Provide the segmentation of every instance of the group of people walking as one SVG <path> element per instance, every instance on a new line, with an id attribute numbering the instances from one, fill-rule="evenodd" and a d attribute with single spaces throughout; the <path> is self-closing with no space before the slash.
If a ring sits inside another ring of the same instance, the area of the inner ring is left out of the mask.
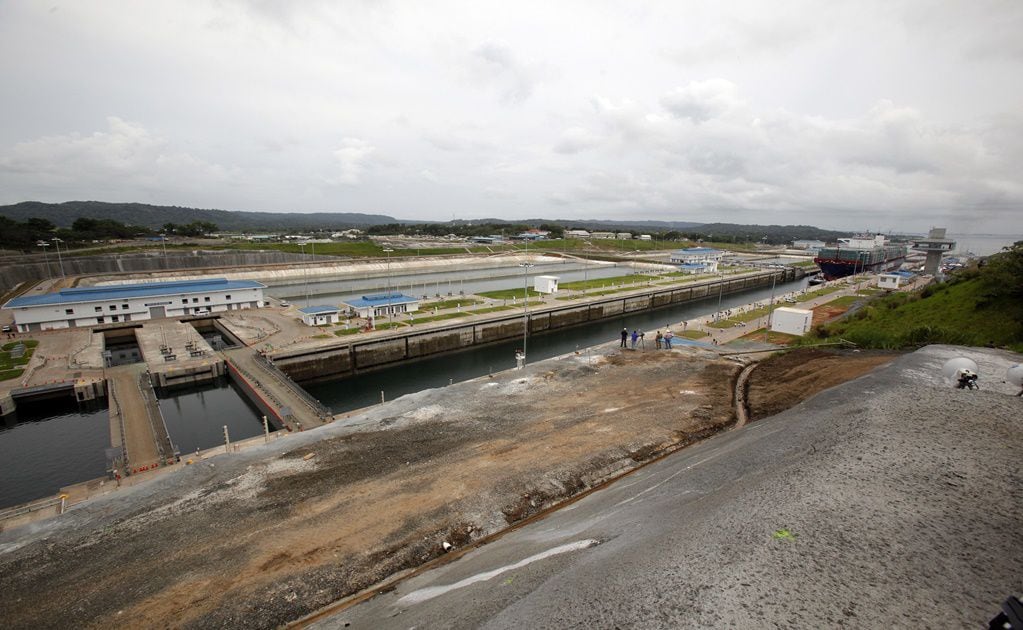
<path id="1" fill-rule="evenodd" d="M 622 328 L 621 335 L 620 348 L 627 348 L 631 338 L 631 348 L 636 350 L 637 344 L 643 345 L 645 335 L 644 332 L 637 330 L 632 330 L 631 337 L 627 328 Z M 675 336 L 669 328 L 663 335 L 658 329 L 655 339 L 655 347 L 658 349 L 672 349 L 672 340 Z"/>

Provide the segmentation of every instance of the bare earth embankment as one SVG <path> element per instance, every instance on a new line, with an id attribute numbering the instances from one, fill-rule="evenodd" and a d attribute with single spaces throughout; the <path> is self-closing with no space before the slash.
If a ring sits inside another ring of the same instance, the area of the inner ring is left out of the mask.
<path id="1" fill-rule="evenodd" d="M 647 352 L 545 362 L 523 370 L 408 396 L 317 432 L 291 436 L 262 449 L 197 463 L 167 478 L 84 504 L 61 519 L 45 522 L 34 536 L 23 530 L 0 534 L 8 552 L 0 554 L 0 603 L 7 627 L 128 626 L 274 627 L 442 553 L 442 541 L 460 545 L 498 530 L 677 445 L 708 435 L 732 423 L 731 386 L 739 366 L 701 351 Z"/>
<path id="2" fill-rule="evenodd" d="M 287 437 L 271 445 L 182 467 L 176 474 L 85 503 L 59 519 L 0 534 L 0 604 L 7 627 L 123 626 L 128 627 L 275 627 L 442 554 L 444 541 L 460 546 L 504 528 L 658 455 L 725 429 L 733 423 L 732 390 L 740 365 L 709 352 L 689 348 L 670 352 L 629 352 L 547 361 L 522 370 L 408 396 L 321 429 Z M 770 388 L 752 383 L 751 404 L 762 411 L 797 402 L 818 390 L 869 370 L 879 359 L 850 362 L 830 355 L 793 354 L 777 359 L 774 368 L 787 364 L 784 378 L 772 377 Z"/>

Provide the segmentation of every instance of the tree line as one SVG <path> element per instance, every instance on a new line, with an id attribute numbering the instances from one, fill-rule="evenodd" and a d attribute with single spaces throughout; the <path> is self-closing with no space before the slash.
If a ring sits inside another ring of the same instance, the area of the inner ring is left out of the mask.
<path id="1" fill-rule="evenodd" d="M 40 242 L 51 242 L 57 238 L 68 247 L 90 243 L 94 241 L 123 240 L 138 238 L 152 238 L 161 234 L 192 237 L 203 236 L 217 231 L 217 226 L 211 222 L 197 221 L 183 225 L 167 223 L 160 232 L 143 226 L 127 224 L 111 219 L 77 218 L 69 228 L 58 228 L 51 220 L 40 218 L 29 218 L 22 222 L 0 215 L 0 231 L 3 235 L 6 248 L 27 251 L 37 250 Z"/>

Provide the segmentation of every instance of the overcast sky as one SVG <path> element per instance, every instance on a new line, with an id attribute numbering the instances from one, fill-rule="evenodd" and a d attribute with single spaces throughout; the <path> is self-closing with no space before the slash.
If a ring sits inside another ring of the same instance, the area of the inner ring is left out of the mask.
<path id="1" fill-rule="evenodd" d="M 256 211 L 384 213 L 403 219 L 499 218 L 638 219 L 808 224 L 837 229 L 923 231 L 936 224 L 958 232 L 1023 232 L 1023 3 L 1018 0 L 797 2 L 466 1 L 462 2 L 81 1 L 5 1 L 0 3 L 0 203 L 94 199 Z"/>

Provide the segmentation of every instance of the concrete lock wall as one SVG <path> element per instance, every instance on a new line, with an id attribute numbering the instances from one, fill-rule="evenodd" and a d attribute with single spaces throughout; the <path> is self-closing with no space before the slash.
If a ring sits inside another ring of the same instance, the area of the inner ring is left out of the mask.
<path id="1" fill-rule="evenodd" d="M 335 380 L 361 372 L 384 368 L 402 362 L 522 337 L 524 314 L 514 314 L 492 320 L 452 325 L 443 328 L 420 332 L 411 331 L 389 339 L 350 343 L 294 352 L 281 351 L 272 355 L 275 364 L 297 382 L 311 382 Z M 585 305 L 568 306 L 529 314 L 529 329 L 531 333 L 545 332 L 660 306 L 679 303 L 760 286 L 770 286 L 775 272 L 766 272 L 756 276 L 734 279 L 702 286 L 677 289 L 663 289 L 637 296 L 610 298 Z M 803 273 L 790 269 L 782 273 L 781 281 L 794 279 Z"/>
<path id="2" fill-rule="evenodd" d="M 61 267 L 65 276 L 170 271 L 214 267 L 237 267 L 282 264 L 315 260 L 320 258 L 269 250 L 265 251 L 208 252 L 197 249 L 187 253 L 170 252 L 165 257 L 161 250 L 143 254 L 132 254 L 96 256 L 64 256 L 58 261 L 54 251 L 50 251 L 45 257 L 35 254 L 5 259 L 0 267 L 0 293 L 11 290 L 20 283 L 37 281 L 52 277 L 61 277 Z M 323 257 L 324 260 L 337 261 L 332 257 Z"/>
<path id="3" fill-rule="evenodd" d="M 423 334 L 408 338 L 408 345 L 407 358 L 417 358 L 445 352 L 453 351 L 473 345 L 474 341 L 473 336 L 475 331 L 471 328 L 464 328 L 455 330 L 448 330 L 436 333 Z"/>

